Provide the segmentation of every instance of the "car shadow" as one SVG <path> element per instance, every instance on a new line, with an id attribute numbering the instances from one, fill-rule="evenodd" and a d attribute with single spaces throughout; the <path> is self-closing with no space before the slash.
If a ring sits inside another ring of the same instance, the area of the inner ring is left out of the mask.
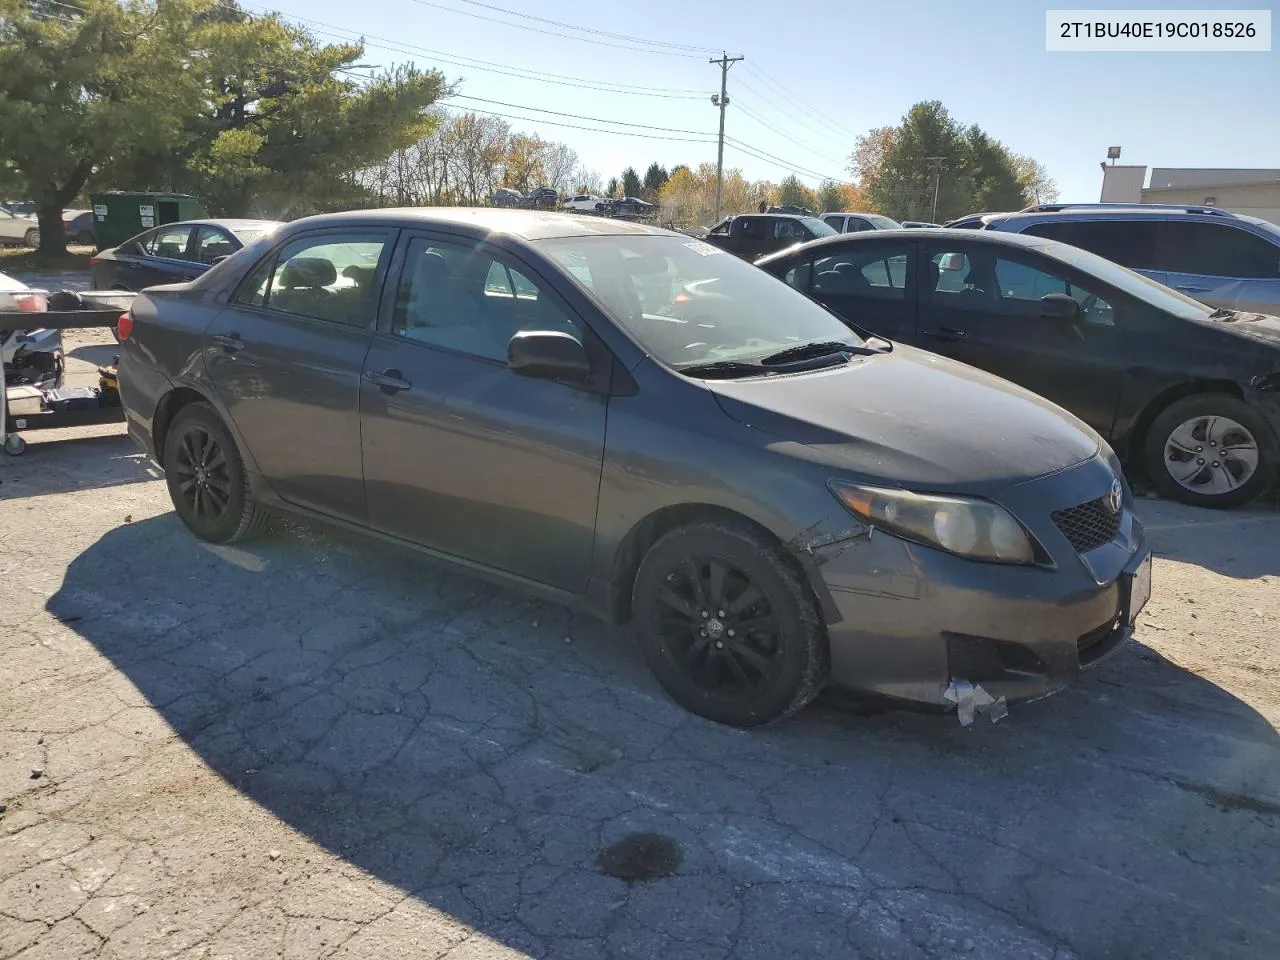
<path id="1" fill-rule="evenodd" d="M 1237 510 L 1213 510 L 1193 507 L 1169 501 L 1139 500 L 1138 510 L 1153 550 L 1158 556 L 1197 566 L 1228 577 L 1243 579 L 1280 575 L 1280 552 L 1275 545 L 1280 534 L 1280 510 L 1274 502 L 1260 501 Z"/>
<path id="2" fill-rule="evenodd" d="M 101 344 L 86 344 L 75 347 L 68 352 L 68 357 L 83 361 L 96 367 L 109 365 L 120 352 L 120 345 L 114 342 Z"/>
<path id="3" fill-rule="evenodd" d="M 86 639 L 131 681 L 196 755 L 250 800 L 346 861 L 510 947 L 541 956 L 777 957 L 840 954 L 926 956 L 901 946 L 945 935 L 980 956 L 1211 955 L 1222 942 L 1268 944 L 1280 937 L 1271 854 L 1280 816 L 1280 749 L 1273 725 L 1233 694 L 1134 643 L 1076 687 L 1047 701 L 1015 706 L 1007 720 L 961 729 L 954 716 L 843 709 L 826 700 L 783 723 L 749 732 L 723 728 L 687 714 L 666 700 L 633 647 L 615 629 L 438 567 L 408 551 L 305 525 L 278 523 L 264 540 L 231 548 L 199 544 L 169 514 L 114 529 L 75 558 L 46 610 Z"/>
<path id="4" fill-rule="evenodd" d="M 137 449 L 124 432 L 122 425 L 95 428 L 93 433 L 85 435 L 79 431 L 69 437 L 66 430 L 25 432 L 20 434 L 27 442 L 25 452 L 18 458 L 0 454 L 0 502 L 80 490 L 97 489 L 153 481 L 163 475 Z"/>

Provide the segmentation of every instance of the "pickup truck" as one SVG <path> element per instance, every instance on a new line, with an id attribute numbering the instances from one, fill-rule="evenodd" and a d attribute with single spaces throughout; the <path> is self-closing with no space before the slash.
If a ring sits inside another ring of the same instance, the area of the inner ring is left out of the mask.
<path id="1" fill-rule="evenodd" d="M 772 252 L 820 237 L 835 235 L 836 231 L 817 218 L 799 215 L 766 213 L 729 216 L 713 226 L 705 238 L 707 242 L 750 261 Z"/>

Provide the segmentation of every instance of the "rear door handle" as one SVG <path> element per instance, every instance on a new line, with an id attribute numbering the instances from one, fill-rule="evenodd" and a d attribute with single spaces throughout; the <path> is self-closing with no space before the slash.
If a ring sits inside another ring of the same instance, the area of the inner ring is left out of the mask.
<path id="1" fill-rule="evenodd" d="M 927 335 L 934 339 L 945 342 L 957 342 L 967 339 L 967 334 L 965 331 L 944 326 L 939 328 L 935 331 L 930 331 Z"/>
<path id="2" fill-rule="evenodd" d="M 1185 292 L 1192 293 L 1209 292 L 1211 288 L 1191 285 L 1176 285 L 1176 289 Z"/>
<path id="3" fill-rule="evenodd" d="M 217 335 L 213 336 L 213 342 L 227 351 L 234 352 L 242 348 L 245 344 L 238 333 L 233 332 L 225 335 Z"/>
<path id="4" fill-rule="evenodd" d="M 368 382 L 379 387 L 384 394 L 391 394 L 402 391 L 409 390 L 412 386 L 411 382 L 403 378 L 401 371 L 394 369 L 388 369 L 381 372 L 367 371 L 364 375 L 364 379 Z"/>

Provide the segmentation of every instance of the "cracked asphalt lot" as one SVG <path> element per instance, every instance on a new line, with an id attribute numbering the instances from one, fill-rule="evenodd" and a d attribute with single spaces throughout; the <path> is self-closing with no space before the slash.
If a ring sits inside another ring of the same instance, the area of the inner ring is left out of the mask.
<path id="1" fill-rule="evenodd" d="M 159 958 L 699 958 L 1275 958 L 1280 940 L 1280 665 L 1276 637 L 1279 517 L 1268 508 L 1223 516 L 1149 501 L 1142 506 L 1157 552 L 1155 593 L 1136 642 L 1072 690 L 964 731 L 951 716 L 878 711 L 823 701 L 787 723 L 744 733 L 688 716 L 666 700 L 633 647 L 609 627 L 437 567 L 416 555 L 317 527 L 278 522 L 265 539 L 235 549 L 199 545 L 172 514 L 163 488 L 117 429 L 107 428 L 33 439 L 26 455 L 0 464 L 0 959 Z M 638 832 L 671 841 L 658 878 L 629 882 L 601 865 L 604 848 Z"/>

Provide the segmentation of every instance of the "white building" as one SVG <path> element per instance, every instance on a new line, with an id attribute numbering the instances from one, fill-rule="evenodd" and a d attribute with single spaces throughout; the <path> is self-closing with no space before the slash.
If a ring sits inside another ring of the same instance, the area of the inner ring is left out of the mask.
<path id="1" fill-rule="evenodd" d="M 1152 168 L 1148 186 L 1147 167 L 1132 165 L 1103 165 L 1102 202 L 1140 203 L 1165 203 L 1212 206 L 1264 219 L 1280 225 L 1280 169 Z"/>

